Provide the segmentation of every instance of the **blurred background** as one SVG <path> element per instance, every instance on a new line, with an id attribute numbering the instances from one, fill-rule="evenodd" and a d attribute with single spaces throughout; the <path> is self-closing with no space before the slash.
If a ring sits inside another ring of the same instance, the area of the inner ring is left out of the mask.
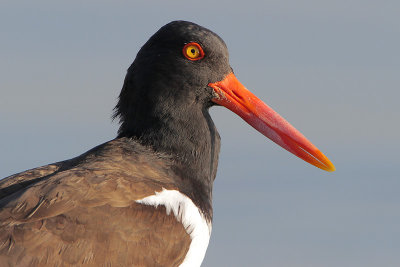
<path id="1" fill-rule="evenodd" d="M 98 1 L 16 1 L 0 0 L 0 178 L 23 170 L 74 157 L 99 144 L 114 138 L 118 127 L 110 118 L 127 69 L 146 40 L 164 24 L 177 19 L 193 21 L 212 30 L 221 36 L 229 47 L 231 64 L 241 82 L 294 125 L 330 158 L 337 168 L 335 173 L 326 173 L 300 160 L 276 145 L 254 130 L 233 113 L 221 107 L 212 108 L 211 113 L 222 138 L 222 148 L 218 173 L 214 186 L 214 214 L 213 233 L 203 266 L 342 266 L 400 266 L 400 176 L 398 172 L 400 141 L 400 89 L 400 1 L 345 0 L 329 1 L 306 0 L 294 1 L 210 1 Z"/>

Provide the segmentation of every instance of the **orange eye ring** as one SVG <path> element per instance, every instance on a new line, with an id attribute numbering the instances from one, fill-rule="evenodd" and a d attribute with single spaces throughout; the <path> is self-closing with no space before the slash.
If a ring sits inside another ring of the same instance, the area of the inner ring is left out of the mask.
<path id="1" fill-rule="evenodd" d="M 190 42 L 183 47 L 183 55 L 188 59 L 192 61 L 200 60 L 200 59 L 204 58 L 205 55 L 203 50 L 201 46 L 198 43 L 194 42 Z"/>

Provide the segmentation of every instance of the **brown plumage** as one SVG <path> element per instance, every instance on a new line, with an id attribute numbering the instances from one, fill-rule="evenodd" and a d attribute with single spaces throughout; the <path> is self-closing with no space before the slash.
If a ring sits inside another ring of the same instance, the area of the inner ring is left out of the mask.
<path id="1" fill-rule="evenodd" d="M 161 206 L 157 208 L 136 203 L 135 201 L 162 189 L 175 189 L 179 187 L 174 184 L 174 175 L 168 165 L 170 157 L 159 154 L 149 153 L 148 149 L 127 138 L 120 138 L 104 144 L 76 158 L 31 170 L 3 179 L 0 184 L 0 203 L 3 207 L 0 214 L 1 227 L 0 236 L 0 266 L 73 266 L 81 264 L 88 266 L 178 266 L 183 260 L 190 244 L 190 238 L 181 223 L 177 221 L 173 214 L 166 215 L 165 207 Z M 141 164 L 131 164 L 138 161 Z"/>

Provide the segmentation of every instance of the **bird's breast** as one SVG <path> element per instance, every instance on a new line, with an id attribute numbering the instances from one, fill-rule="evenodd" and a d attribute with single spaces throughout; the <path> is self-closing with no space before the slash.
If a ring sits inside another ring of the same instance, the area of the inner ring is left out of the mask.
<path id="1" fill-rule="evenodd" d="M 211 221 L 206 220 L 203 214 L 190 198 L 176 190 L 168 190 L 163 188 L 162 192 L 155 192 L 155 194 L 136 201 L 138 203 L 146 205 L 150 205 L 155 207 L 164 206 L 168 216 L 172 212 L 177 220 L 182 223 L 188 235 L 190 235 L 191 241 L 189 249 L 183 261 L 180 265 L 181 267 L 186 266 L 200 266 L 207 250 L 211 232 Z"/>

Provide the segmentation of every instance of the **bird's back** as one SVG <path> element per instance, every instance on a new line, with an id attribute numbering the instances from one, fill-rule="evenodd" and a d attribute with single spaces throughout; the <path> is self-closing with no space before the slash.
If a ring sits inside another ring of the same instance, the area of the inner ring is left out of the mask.
<path id="1" fill-rule="evenodd" d="M 174 175 L 171 170 L 168 157 L 152 152 L 130 139 L 120 138 L 101 145 L 74 159 L 41 167 L 5 178 L 0 184 L 0 262 L 6 266 L 71 266 L 75 265 L 96 266 L 177 266 L 183 261 L 188 250 L 191 240 L 182 223 L 177 220 L 173 213 L 167 214 L 164 206 L 155 207 L 138 203 L 137 201 L 164 189 L 176 189 Z"/>

